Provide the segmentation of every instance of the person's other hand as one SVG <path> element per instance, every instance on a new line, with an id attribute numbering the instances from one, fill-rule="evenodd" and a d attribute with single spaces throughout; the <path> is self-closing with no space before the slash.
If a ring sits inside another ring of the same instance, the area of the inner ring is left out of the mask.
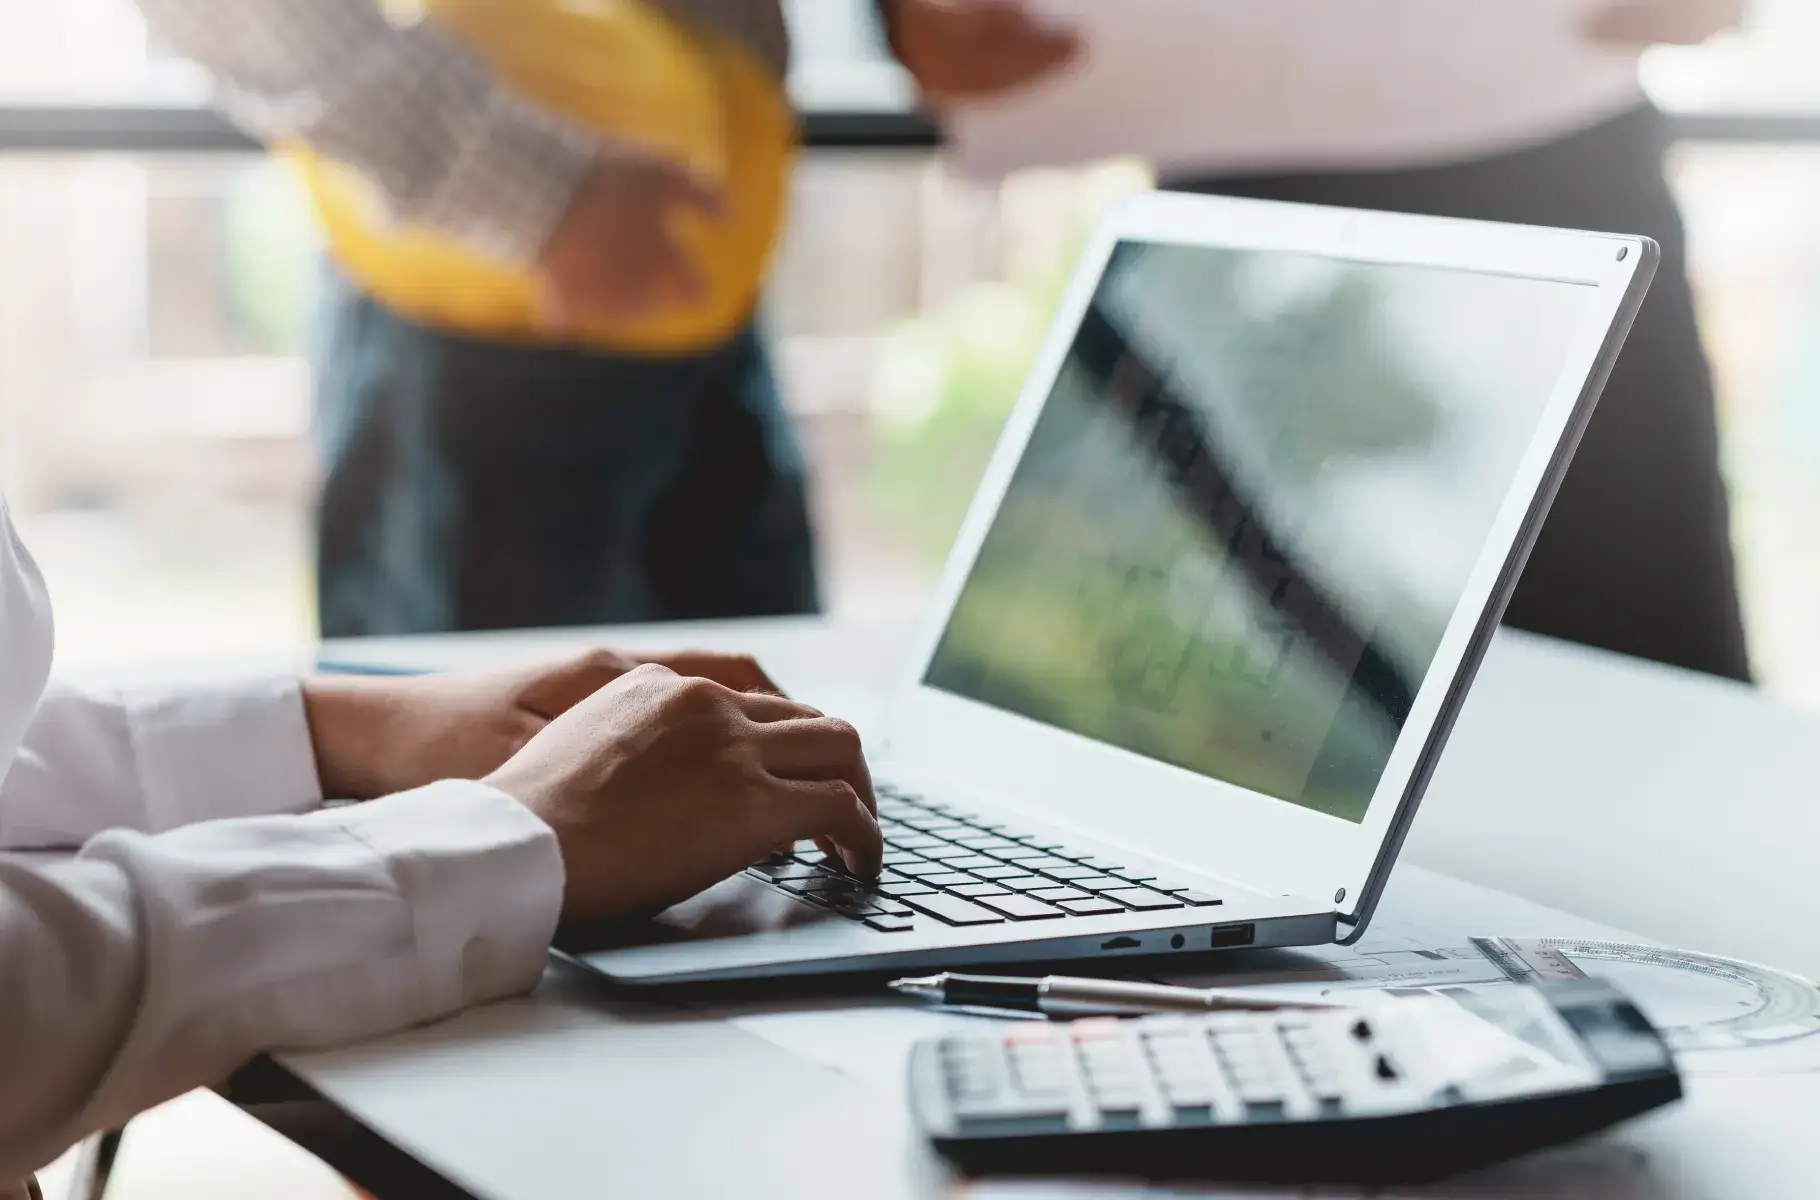
<path id="1" fill-rule="evenodd" d="M 880 871 L 882 846 L 872 786 L 858 735 L 851 726 L 781 696 L 735 690 L 648 664 L 629 673 L 553 721 L 485 782 L 522 802 L 556 832 L 565 869 L 564 916 L 573 919 L 599 919 L 655 911 L 693 896 L 766 856 L 778 845 L 815 838 L 832 845 L 851 872 L 870 879 Z"/>
<path id="2" fill-rule="evenodd" d="M 1588 17 L 1586 30 L 1595 42 L 1627 49 L 1639 49 L 1658 44 L 1697 45 L 1740 25 L 1744 17 L 1746 0 L 1607 0 Z"/>
<path id="3" fill-rule="evenodd" d="M 989 97 L 1031 83 L 1069 63 L 1080 50 L 1077 37 L 1036 19 L 1020 0 L 887 0 L 884 11 L 888 39 L 895 55 L 915 79 L 924 96 L 934 103 Z"/>
<path id="4" fill-rule="evenodd" d="M 567 212 L 542 249 L 535 266 L 542 320 L 549 329 L 562 332 L 586 321 L 650 318 L 700 301 L 707 285 L 678 234 L 677 223 L 688 215 L 717 221 L 724 212 L 725 198 L 686 168 L 653 155 L 629 153 L 602 158 L 579 188 Z"/>
<path id="5" fill-rule="evenodd" d="M 410 677 L 325 676 L 304 681 L 305 710 L 324 795 L 332 799 L 369 799 L 451 778 L 477 779 L 500 767 L 548 723 L 601 688 L 644 663 L 659 662 L 679 674 L 708 679 L 736 691 L 779 693 L 779 688 L 752 657 L 706 651 L 680 651 L 653 655 L 601 648 L 556 661 L 486 671 Z"/>

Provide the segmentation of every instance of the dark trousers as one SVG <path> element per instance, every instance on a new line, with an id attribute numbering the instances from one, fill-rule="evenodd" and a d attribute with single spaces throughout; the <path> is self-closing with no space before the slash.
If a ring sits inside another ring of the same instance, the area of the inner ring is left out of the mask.
<path id="1" fill-rule="evenodd" d="M 1421 170 L 1168 181 L 1171 187 L 1238 196 L 1648 235 L 1664 248 L 1662 268 L 1563 485 L 1506 616 L 1512 626 L 1741 681 L 1750 674 L 1731 551 L 1727 494 L 1720 474 L 1712 377 L 1700 343 L 1687 271 L 1683 222 L 1662 174 L 1667 131 L 1659 113 L 1643 107 L 1575 136 L 1491 159 Z"/>
<path id="2" fill-rule="evenodd" d="M 779 399 L 763 343 L 751 328 L 712 353 L 669 361 L 500 345 L 439 333 L 402 319 L 350 287 L 332 281 L 318 366 L 318 436 L 326 474 L 319 515 L 318 593 L 325 637 L 810 613 L 819 607 L 801 449 Z"/>

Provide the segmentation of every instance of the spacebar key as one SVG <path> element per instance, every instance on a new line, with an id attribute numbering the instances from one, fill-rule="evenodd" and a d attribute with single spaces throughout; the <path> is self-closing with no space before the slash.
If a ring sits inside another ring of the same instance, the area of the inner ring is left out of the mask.
<path id="1" fill-rule="evenodd" d="M 900 897 L 900 903 L 936 917 L 950 924 L 963 926 L 1002 922 L 1005 918 L 981 906 L 955 896 L 943 894 Z"/>

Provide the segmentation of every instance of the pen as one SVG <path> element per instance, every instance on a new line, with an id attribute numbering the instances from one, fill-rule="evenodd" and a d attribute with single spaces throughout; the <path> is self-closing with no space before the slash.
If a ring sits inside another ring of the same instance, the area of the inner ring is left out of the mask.
<path id="1" fill-rule="evenodd" d="M 900 994 L 943 1005 L 1067 1016 L 1152 1014 L 1169 1012 L 1268 1011 L 1287 1009 L 1335 1009 L 1349 1006 L 1328 1000 L 1278 1000 L 1229 989 L 1197 989 L 1136 982 L 1051 976 L 1040 978 L 1011 978 L 945 973 L 925 978 L 902 978 L 887 985 Z"/>

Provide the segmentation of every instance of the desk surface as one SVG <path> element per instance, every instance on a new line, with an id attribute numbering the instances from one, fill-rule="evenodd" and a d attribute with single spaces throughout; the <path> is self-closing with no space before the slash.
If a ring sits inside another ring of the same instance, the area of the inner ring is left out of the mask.
<path id="1" fill-rule="evenodd" d="M 1481 922 L 1473 931 L 1606 935 L 1614 929 L 1820 975 L 1820 944 L 1807 934 L 1802 891 L 1820 824 L 1820 723 L 1737 687 L 1521 635 L 1502 634 L 1495 644 L 1427 799 L 1406 858 L 1582 916 L 1576 917 L 1406 869 L 1393 880 L 1383 920 L 1414 905 Z M 761 1040 L 720 1013 L 626 1001 L 577 976 L 554 970 L 536 996 L 360 1048 L 287 1060 L 292 1069 L 378 1131 L 487 1200 L 540 1200 L 578 1194 L 807 1197 L 829 1194 L 921 1197 L 938 1193 L 942 1175 L 910 1136 L 897 1095 Z M 615 644 L 741 646 L 759 653 L 786 687 L 868 724 L 899 663 L 907 626 L 779 621 L 601 632 Z M 1820 1172 L 1820 1163 L 1778 1160 L 1769 1147 L 1806 1145 L 1786 1123 L 1791 1103 L 1757 1114 L 1736 1087 L 1709 1089 L 1700 1107 L 1639 1127 L 1653 1159 L 1673 1158 L 1677 1182 L 1659 1196 L 1771 1197 L 1773 1187 Z M 575 633 L 342 643 L 328 657 L 443 667 L 522 656 L 576 644 Z M 1727 1184 L 1693 1149 L 1717 1127 L 1744 1136 L 1765 1146 L 1751 1185 Z M 637 1070 L 643 1090 L 616 1085 Z"/>

